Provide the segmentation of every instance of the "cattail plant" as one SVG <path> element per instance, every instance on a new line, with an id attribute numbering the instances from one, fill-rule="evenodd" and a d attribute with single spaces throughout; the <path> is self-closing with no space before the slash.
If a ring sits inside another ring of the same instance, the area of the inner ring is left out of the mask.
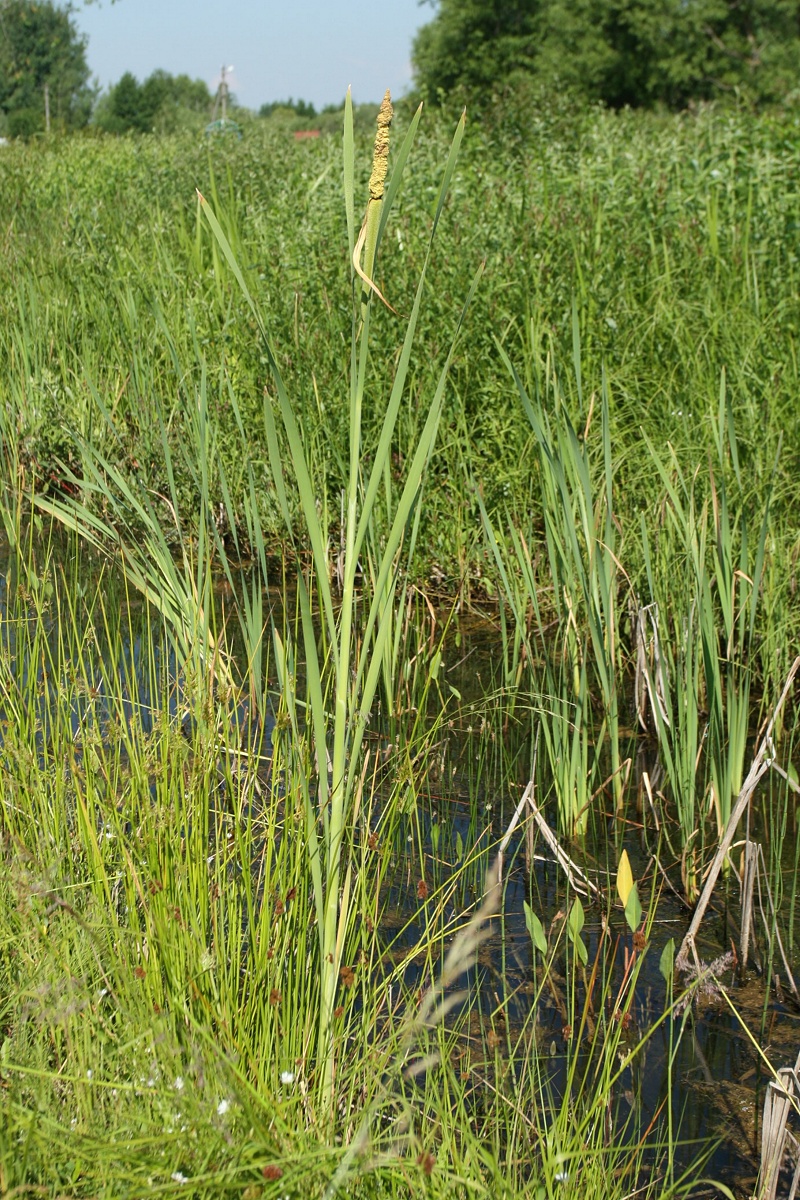
<path id="1" fill-rule="evenodd" d="M 275 398 L 265 392 L 264 418 L 272 491 L 298 565 L 310 547 L 312 568 L 297 567 L 298 621 L 273 628 L 273 649 L 288 737 L 284 768 L 303 800 L 305 861 L 317 931 L 317 1028 L 310 1047 L 318 1096 L 329 1119 L 335 1111 L 336 1046 L 333 1027 L 342 964 L 353 935 L 354 866 L 348 848 L 362 800 L 363 741 L 378 686 L 395 660 L 397 590 L 415 543 L 413 516 L 435 442 L 455 340 L 482 271 L 478 270 L 463 309 L 453 322 L 453 338 L 415 445 L 408 450 L 406 471 L 393 496 L 390 473 L 393 437 L 406 386 L 432 248 L 465 130 L 465 113 L 459 121 L 444 169 L 426 251 L 370 468 L 362 466 L 362 405 L 370 381 L 369 344 L 373 304 L 385 300 L 374 279 L 382 234 L 399 189 L 421 116 L 421 106 L 411 121 L 387 183 L 392 107 L 388 91 L 380 108 L 365 216 L 357 235 L 355 216 L 356 167 L 352 101 L 347 95 L 343 139 L 344 191 L 353 306 L 348 399 L 349 447 L 341 544 L 341 592 L 335 596 L 329 572 L 327 509 L 317 507 L 311 454 L 259 306 L 246 282 L 230 240 L 208 201 L 197 193 L 215 242 L 238 284 L 260 332 Z M 236 573 L 211 517 L 209 465 L 214 459 L 214 438 L 204 388 L 188 403 L 203 521 L 200 543 L 182 542 L 182 558 L 176 564 L 149 497 L 129 484 L 122 473 L 88 444 L 83 447 L 85 480 L 103 498 L 109 519 L 95 515 L 84 502 L 42 501 L 47 511 L 97 547 L 117 545 L 130 580 L 164 616 L 183 659 L 191 659 L 196 677 L 216 676 L 228 667 L 215 635 L 209 587 L 212 556 L 216 554 L 232 584 Z M 266 485 L 247 456 L 245 429 L 239 418 L 247 464 L 241 509 L 256 559 L 256 577 L 240 581 L 238 606 L 245 647 L 257 675 L 261 656 L 262 616 L 260 589 L 267 585 L 267 561 L 257 493 Z M 231 528 L 235 525 L 234 506 L 221 464 L 217 464 Z M 390 502 L 381 520 L 375 501 L 383 482 Z M 179 500 L 173 486 L 170 506 L 178 528 Z M 174 477 L 167 440 L 162 440 L 170 483 Z M 302 527 L 299 533 L 289 497 L 299 505 Z M 146 535 L 136 539 L 130 513 Z M 323 614 L 319 632 L 313 614 Z"/>

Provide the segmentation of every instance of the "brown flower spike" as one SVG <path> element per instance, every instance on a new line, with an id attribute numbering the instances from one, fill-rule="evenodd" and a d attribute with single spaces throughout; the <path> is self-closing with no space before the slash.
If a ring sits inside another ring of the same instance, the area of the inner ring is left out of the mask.
<path id="1" fill-rule="evenodd" d="M 377 119 L 377 131 L 374 145 L 372 171 L 369 183 L 370 200 L 379 200 L 383 198 L 388 165 L 389 145 L 389 130 L 393 116 L 393 107 L 391 103 L 390 93 L 387 89 L 380 107 Z"/>
<path id="2" fill-rule="evenodd" d="M 388 303 L 373 279 L 381 207 L 384 196 L 387 171 L 390 139 L 389 132 L 393 116 L 390 94 L 387 89 L 380 107 L 377 119 L 377 130 L 374 144 L 372 170 L 369 185 L 369 197 L 363 226 L 354 250 L 353 265 L 357 274 L 365 285 L 365 289 L 362 293 L 362 320 L 366 315 L 366 306 L 371 291 L 392 311 L 396 311 Z"/>

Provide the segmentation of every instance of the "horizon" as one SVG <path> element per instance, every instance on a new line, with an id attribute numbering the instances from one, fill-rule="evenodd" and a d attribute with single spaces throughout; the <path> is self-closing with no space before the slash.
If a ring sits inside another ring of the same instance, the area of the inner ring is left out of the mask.
<path id="1" fill-rule="evenodd" d="M 110 4 L 89 3 L 71 11 L 76 26 L 88 39 L 86 58 L 94 79 L 105 92 L 128 70 L 141 82 L 158 69 L 204 80 L 213 93 L 222 65 L 233 66 L 231 89 L 238 104 L 256 111 L 264 104 L 291 99 L 311 102 L 317 110 L 342 100 L 349 85 L 356 103 L 378 102 L 388 87 L 397 99 L 411 87 L 411 44 L 415 31 L 434 16 L 415 0 L 395 0 L 381 8 L 379 23 L 369 0 L 352 0 L 347 5 L 329 0 L 301 0 L 290 7 L 239 0 L 236 19 L 208 0 L 119 0 Z"/>

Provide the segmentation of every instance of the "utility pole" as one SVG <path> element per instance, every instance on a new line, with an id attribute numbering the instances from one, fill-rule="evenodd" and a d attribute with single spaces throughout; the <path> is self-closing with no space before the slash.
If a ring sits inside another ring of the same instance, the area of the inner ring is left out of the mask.
<path id="1" fill-rule="evenodd" d="M 45 81 L 44 88 L 45 127 L 46 133 L 50 134 L 50 106 L 49 83 Z"/>
<path id="2" fill-rule="evenodd" d="M 227 119 L 227 104 L 229 96 L 229 85 L 227 79 L 228 74 L 233 71 L 233 66 L 222 65 L 212 112 L 212 121 L 216 119 L 218 110 L 221 110 L 221 119 L 223 126 Z"/>

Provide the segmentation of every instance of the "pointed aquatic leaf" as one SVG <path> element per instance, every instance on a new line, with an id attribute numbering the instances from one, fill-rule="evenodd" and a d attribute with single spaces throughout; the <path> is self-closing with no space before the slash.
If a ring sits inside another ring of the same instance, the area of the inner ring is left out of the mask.
<path id="1" fill-rule="evenodd" d="M 573 937 L 577 937 L 583 929 L 585 922 L 584 910 L 580 899 L 576 897 L 571 908 L 568 920 L 568 925 L 570 933 Z"/>
<path id="2" fill-rule="evenodd" d="M 675 941 L 671 937 L 663 949 L 660 960 L 659 968 L 661 973 L 668 985 L 672 980 L 674 965 L 674 957 Z"/>
<path id="3" fill-rule="evenodd" d="M 632 884 L 625 907 L 625 916 L 630 929 L 634 932 L 638 929 L 642 919 L 642 909 L 636 885 Z"/>
<path id="4" fill-rule="evenodd" d="M 526 926 L 534 946 L 543 955 L 547 955 L 547 943 L 543 927 L 537 915 L 535 914 L 526 901 L 523 901 Z"/>
<path id="5" fill-rule="evenodd" d="M 617 891 L 623 906 L 626 907 L 634 884 L 630 862 L 626 850 L 623 849 L 620 859 L 616 881 Z"/>
<path id="6" fill-rule="evenodd" d="M 587 948 L 580 935 L 585 922 L 584 911 L 580 899 L 576 897 L 571 908 L 568 920 L 568 933 L 575 946 L 578 957 L 582 965 L 586 965 L 588 958 Z"/>

